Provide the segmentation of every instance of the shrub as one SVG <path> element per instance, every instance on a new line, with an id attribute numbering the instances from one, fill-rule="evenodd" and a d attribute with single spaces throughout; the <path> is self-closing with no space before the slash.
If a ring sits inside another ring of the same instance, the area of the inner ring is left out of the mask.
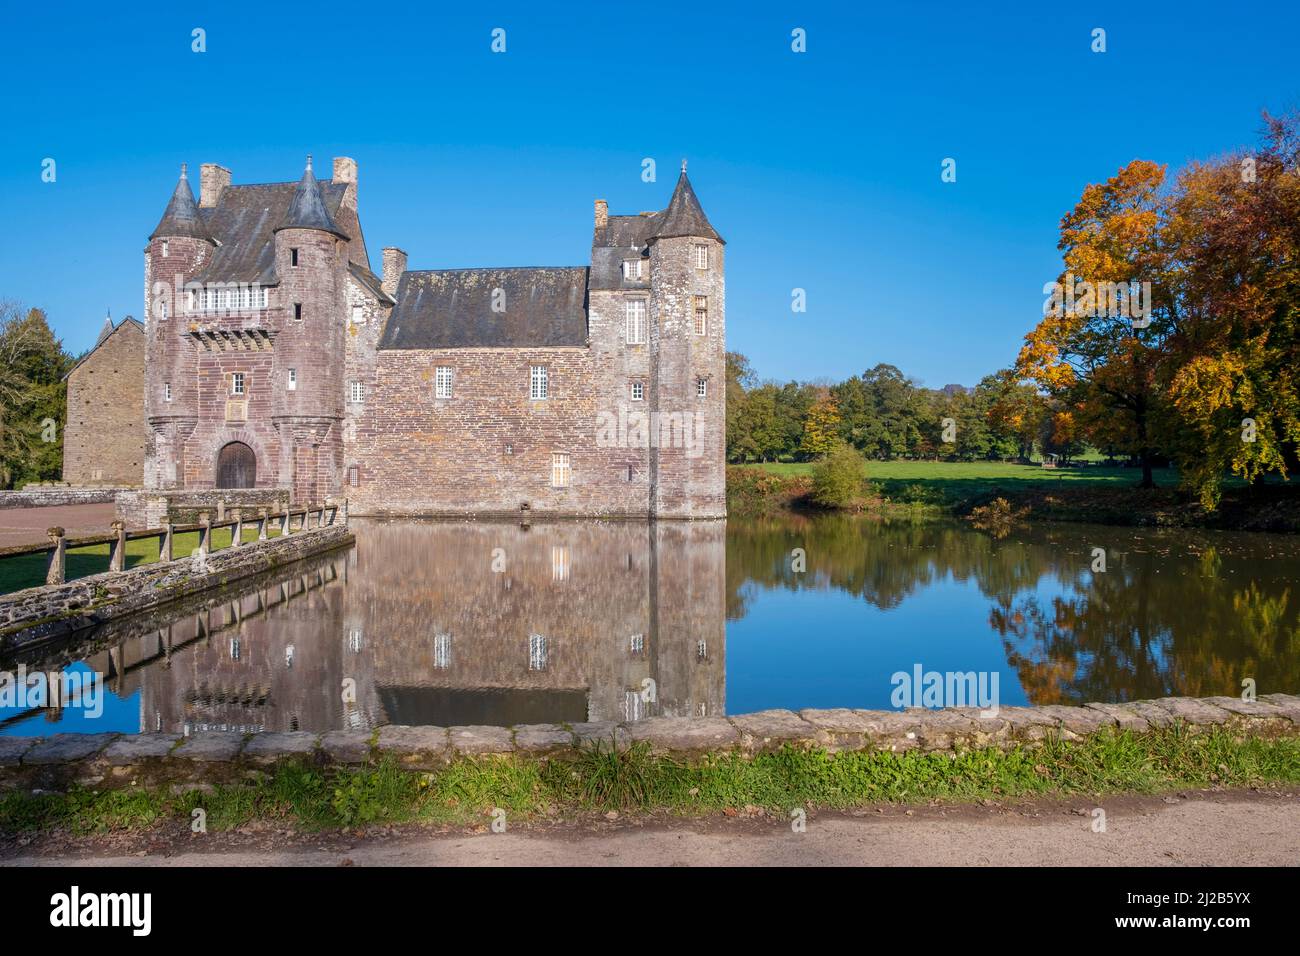
<path id="1" fill-rule="evenodd" d="M 824 507 L 841 509 L 860 506 L 863 495 L 863 459 L 855 449 L 846 443 L 839 443 L 814 466 L 812 474 L 812 500 Z"/>

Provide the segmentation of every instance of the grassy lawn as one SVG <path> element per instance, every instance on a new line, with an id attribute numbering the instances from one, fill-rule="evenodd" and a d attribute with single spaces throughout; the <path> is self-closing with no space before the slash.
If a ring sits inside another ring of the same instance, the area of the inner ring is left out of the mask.
<path id="1" fill-rule="evenodd" d="M 271 776 L 249 784 L 217 786 L 212 792 L 175 793 L 169 788 L 98 791 L 80 788 L 65 794 L 0 794 L 0 833 L 67 831 L 86 833 L 147 830 L 156 826 L 189 827 L 192 809 L 203 807 L 209 828 L 223 831 L 258 820 L 310 830 L 408 822 L 483 825 L 494 808 L 504 809 L 512 821 L 543 821 L 592 812 L 646 812 L 657 809 L 684 815 L 710 814 L 754 806 L 787 820 L 791 808 L 849 808 L 879 803 L 960 802 L 1085 794 L 1166 792 L 1185 788 L 1290 785 L 1300 782 L 1300 737 L 1238 739 L 1219 728 L 1194 734 L 1176 727 L 1142 734 L 1109 730 L 1073 744 L 1051 739 L 1039 747 L 942 753 L 867 751 L 833 753 L 785 749 L 748 758 L 732 753 L 714 755 L 694 765 L 652 755 L 642 746 L 614 754 L 608 746 L 546 761 L 515 757 L 484 760 L 462 757 L 432 774 L 404 770 L 388 761 L 362 768 L 324 769 L 305 763 L 281 764 Z"/>
<path id="2" fill-rule="evenodd" d="M 877 485 L 886 497 L 903 500 L 959 501 L 997 489 L 1012 490 L 1035 487 L 1136 486 L 1141 478 L 1140 469 L 1100 466 L 1044 468 L 1040 466 L 1001 462 L 895 461 L 867 461 L 865 469 L 868 479 Z M 814 464 L 807 463 L 765 463 L 753 466 L 781 476 L 811 475 Z M 1159 486 L 1172 487 L 1177 483 L 1177 473 L 1172 469 L 1156 469 L 1155 480 Z"/>
<path id="3" fill-rule="evenodd" d="M 44 583 L 46 568 L 46 552 L 0 559 L 0 595 Z M 105 544 L 81 548 L 69 548 L 66 559 L 66 579 L 71 580 L 109 570 L 110 545 Z M 156 561 L 158 557 L 159 539 L 128 540 L 126 558 L 127 568 Z M 198 546 L 198 531 L 175 534 L 173 541 L 173 554 L 177 557 L 189 556 Z M 226 547 L 230 544 L 233 528 L 221 528 L 213 531 L 211 548 L 215 550 Z M 246 524 L 241 535 L 242 542 L 257 541 L 257 528 Z M 268 537 L 279 536 L 279 526 L 274 524 L 268 530 Z"/>

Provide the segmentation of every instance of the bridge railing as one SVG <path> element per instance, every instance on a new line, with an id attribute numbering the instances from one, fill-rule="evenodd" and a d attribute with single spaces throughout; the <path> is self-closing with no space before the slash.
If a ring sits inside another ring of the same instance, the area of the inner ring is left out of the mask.
<path id="1" fill-rule="evenodd" d="M 266 508 L 257 509 L 256 515 L 246 517 L 243 509 L 232 509 L 224 519 L 213 521 L 208 512 L 200 512 L 198 523 L 174 524 L 167 519 L 157 528 L 127 531 L 123 522 L 114 520 L 111 534 L 69 537 L 61 526 L 47 529 L 48 543 L 0 548 L 0 579 L 10 577 L 3 574 L 4 564 L 44 553 L 46 558 L 44 584 L 51 585 L 99 572 L 95 570 L 85 570 L 68 578 L 68 551 L 108 545 L 108 571 L 118 571 L 126 569 L 128 542 L 157 540 L 156 556 L 134 564 L 170 561 L 187 555 L 176 555 L 178 536 L 197 534 L 197 545 L 190 553 L 203 555 L 277 537 L 312 531 L 346 521 L 346 503 L 333 502 L 272 512 Z M 230 528 L 230 541 L 222 546 L 216 546 L 214 532 Z M 256 528 L 256 537 L 246 541 L 246 532 Z M 0 586 L 0 592 L 20 589 Z"/>

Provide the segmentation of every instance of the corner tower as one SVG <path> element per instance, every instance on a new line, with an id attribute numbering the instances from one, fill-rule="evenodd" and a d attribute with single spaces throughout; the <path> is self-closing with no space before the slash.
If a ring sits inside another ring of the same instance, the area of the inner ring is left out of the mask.
<path id="1" fill-rule="evenodd" d="M 650 508 L 652 516 L 668 518 L 715 518 L 725 516 L 725 321 L 724 240 L 711 226 L 689 182 L 685 161 L 668 207 L 658 218 L 648 243 L 650 252 L 650 394 L 658 441 L 650 455 Z"/>
<path id="2" fill-rule="evenodd" d="M 344 372 L 346 343 L 343 318 L 348 262 L 348 236 L 336 225 L 327 208 L 308 155 L 304 171 L 282 220 L 274 229 L 274 252 L 279 320 L 275 343 L 274 388 L 277 394 L 272 420 L 279 439 L 278 483 L 291 488 L 296 502 L 315 502 L 338 493 L 343 463 Z"/>
<path id="3" fill-rule="evenodd" d="M 147 429 L 143 482 L 146 488 L 159 489 L 182 487 L 185 479 L 184 446 L 199 420 L 196 354 L 186 335 L 187 287 L 208 261 L 215 246 L 187 180 L 186 165 L 182 165 L 179 181 L 160 221 L 152 233 L 145 249 L 145 286 L 146 376 L 144 400 Z"/>

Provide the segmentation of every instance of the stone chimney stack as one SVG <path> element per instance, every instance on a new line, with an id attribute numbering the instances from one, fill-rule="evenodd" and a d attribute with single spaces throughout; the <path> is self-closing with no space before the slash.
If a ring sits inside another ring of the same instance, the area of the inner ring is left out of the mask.
<path id="1" fill-rule="evenodd" d="M 333 181 L 356 184 L 358 180 L 358 169 L 356 161 L 347 157 L 334 157 L 333 162 Z"/>
<path id="2" fill-rule="evenodd" d="M 596 199 L 594 205 L 595 212 L 594 221 L 594 228 L 597 236 L 603 236 L 608 223 L 608 204 L 606 200 L 600 199 Z"/>
<path id="3" fill-rule="evenodd" d="M 212 208 L 217 206 L 222 192 L 231 182 L 231 171 L 217 164 L 206 163 L 201 165 L 200 192 L 200 199 L 199 204 L 201 208 Z"/>
<path id="4" fill-rule="evenodd" d="M 401 275 L 406 271 L 407 261 L 407 254 L 399 248 L 393 247 L 385 247 L 382 252 L 383 259 L 381 287 L 386 294 L 395 298 L 396 292 Z"/>

